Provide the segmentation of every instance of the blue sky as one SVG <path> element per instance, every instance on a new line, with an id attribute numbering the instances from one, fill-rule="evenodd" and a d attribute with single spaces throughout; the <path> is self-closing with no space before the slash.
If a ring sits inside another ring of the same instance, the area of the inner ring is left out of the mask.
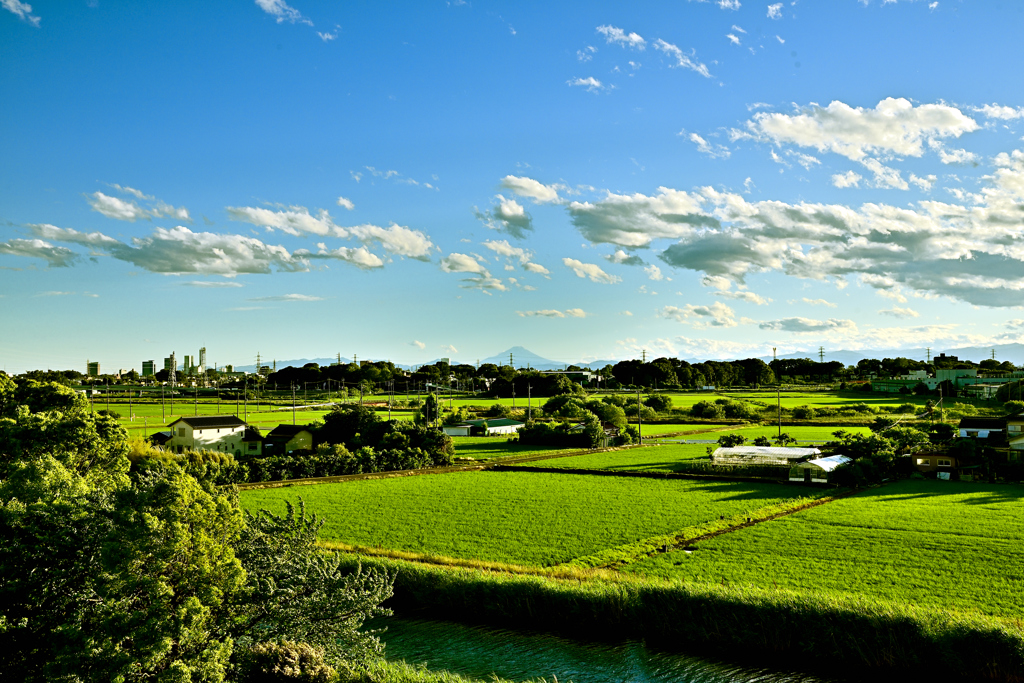
<path id="1" fill-rule="evenodd" d="M 727 359 L 817 349 L 947 347 L 1021 341 L 1024 276 L 1024 98 L 1020 90 L 1024 4 L 959 1 L 802 0 L 778 3 L 725 0 L 630 3 L 331 2 L 265 0 L 209 3 L 0 1 L 0 320 L 0 361 L 9 372 L 41 367 L 84 369 L 87 357 L 111 370 L 207 347 L 209 362 L 251 364 L 254 360 L 356 355 L 413 364 L 445 356 L 470 363 L 516 344 L 563 362 L 656 355 Z"/>

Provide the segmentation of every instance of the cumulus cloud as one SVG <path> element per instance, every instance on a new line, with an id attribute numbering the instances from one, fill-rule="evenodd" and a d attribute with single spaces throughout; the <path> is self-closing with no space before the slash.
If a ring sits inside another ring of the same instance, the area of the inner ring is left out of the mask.
<path id="1" fill-rule="evenodd" d="M 26 226 L 40 239 L 91 246 L 100 246 L 118 244 L 119 241 L 100 232 L 85 233 L 70 229 L 61 228 L 48 224 L 30 224 Z"/>
<path id="2" fill-rule="evenodd" d="M 605 255 L 605 258 L 613 263 L 633 266 L 644 265 L 645 261 L 640 257 L 636 255 L 630 255 L 621 249 L 617 249 L 613 254 Z"/>
<path id="3" fill-rule="evenodd" d="M 255 4 L 266 13 L 274 17 L 277 23 L 302 23 L 311 26 L 314 24 L 302 15 L 299 11 L 285 3 L 284 0 L 255 0 Z"/>
<path id="4" fill-rule="evenodd" d="M 420 341 L 416 340 L 409 342 L 410 345 L 422 350 L 423 349 L 425 348 L 426 344 Z"/>
<path id="5" fill-rule="evenodd" d="M 184 286 L 202 288 L 240 288 L 244 286 L 242 283 L 231 281 L 187 281 L 180 284 Z"/>
<path id="6" fill-rule="evenodd" d="M 485 248 L 489 249 L 499 255 L 518 262 L 521 267 L 529 272 L 545 275 L 549 274 L 548 269 L 540 265 L 530 262 L 534 252 L 518 247 L 514 247 L 506 240 L 492 240 L 481 243 Z M 507 267 L 511 270 L 511 265 Z"/>
<path id="7" fill-rule="evenodd" d="M 717 327 L 728 328 L 737 326 L 734 311 L 728 306 L 720 302 L 716 302 L 710 306 L 688 304 L 682 307 L 666 306 L 658 312 L 659 317 L 667 318 L 682 322 L 689 323 L 698 328 Z"/>
<path id="8" fill-rule="evenodd" d="M 546 276 L 550 275 L 550 271 L 545 267 L 539 264 L 533 263 L 524 263 L 523 266 L 524 270 Z"/>
<path id="9" fill-rule="evenodd" d="M 427 235 L 422 232 L 392 223 L 388 228 L 370 224 L 366 224 L 344 228 L 349 234 L 365 243 L 378 242 L 388 253 L 424 261 L 428 260 L 435 247 Z"/>
<path id="10" fill-rule="evenodd" d="M 771 19 L 780 19 L 782 16 L 782 11 L 783 3 L 775 3 L 767 6 L 767 17 Z"/>
<path id="11" fill-rule="evenodd" d="M 1008 106 L 993 104 L 989 104 L 981 107 L 974 108 L 974 111 L 980 113 L 989 118 L 1004 120 L 1011 120 L 1020 118 L 1024 118 L 1024 107 L 1016 108 Z"/>
<path id="12" fill-rule="evenodd" d="M 737 290 L 723 290 L 712 293 L 715 296 L 736 300 L 757 305 L 768 305 L 773 299 L 764 297 L 754 292 L 742 288 Z"/>
<path id="13" fill-rule="evenodd" d="M 79 256 L 70 249 L 53 245 L 41 239 L 19 239 L 15 238 L 4 242 L 0 242 L 0 254 L 44 259 L 50 267 L 70 267 Z"/>
<path id="14" fill-rule="evenodd" d="M 350 199 L 340 196 L 337 199 L 337 205 L 349 210 L 353 210 L 355 208 L 354 204 Z"/>
<path id="15" fill-rule="evenodd" d="M 324 298 L 312 295 L 296 294 L 285 294 L 283 295 L 277 295 L 252 298 L 248 299 L 249 301 L 262 302 L 304 302 L 320 301 Z"/>
<path id="16" fill-rule="evenodd" d="M 32 14 L 32 6 L 19 0 L 0 0 L 0 6 L 12 13 L 33 26 L 39 27 L 41 21 L 40 17 Z"/>
<path id="17" fill-rule="evenodd" d="M 701 229 L 720 227 L 720 222 L 702 211 L 702 198 L 698 195 L 672 189 L 660 187 L 658 196 L 646 196 L 638 193 L 631 195 L 608 194 L 606 198 L 597 202 L 570 202 L 569 211 L 572 222 L 589 241 L 597 243 L 609 243 L 628 248 L 646 247 L 657 238 L 679 238 L 689 236 Z"/>
<path id="18" fill-rule="evenodd" d="M 588 278 L 592 281 L 605 284 L 613 284 L 621 282 L 621 278 L 617 276 L 611 275 L 602 270 L 598 265 L 585 263 L 572 258 L 563 258 L 563 264 L 574 272 L 579 278 Z"/>
<path id="19" fill-rule="evenodd" d="M 495 197 L 497 203 L 493 208 L 485 212 L 475 211 L 475 216 L 491 229 L 508 234 L 518 239 L 525 239 L 528 233 L 533 231 L 532 218 L 522 205 L 513 199 L 507 199 L 500 194 Z"/>
<path id="20" fill-rule="evenodd" d="M 892 308 L 878 311 L 879 314 L 903 319 L 912 318 L 916 318 L 920 316 L 918 312 L 906 307 L 896 306 Z"/>
<path id="21" fill-rule="evenodd" d="M 863 178 L 862 176 L 854 171 L 851 170 L 843 174 L 836 174 L 832 175 L 832 182 L 835 187 L 840 188 L 859 187 L 859 183 Z"/>
<path id="22" fill-rule="evenodd" d="M 634 48 L 640 50 L 644 50 L 646 46 L 646 41 L 639 35 L 635 33 L 626 33 L 623 29 L 607 25 L 603 25 L 596 28 L 597 32 L 602 34 L 605 38 L 607 43 L 612 44 L 617 44 L 623 47 Z"/>
<path id="23" fill-rule="evenodd" d="M 332 235 L 345 238 L 349 233 L 335 224 L 328 211 L 324 209 L 319 210 L 316 216 L 311 215 L 307 207 L 293 206 L 276 210 L 257 207 L 229 207 L 225 209 L 232 220 L 243 222 L 270 229 L 277 229 L 292 235 L 307 233 L 321 236 Z"/>
<path id="24" fill-rule="evenodd" d="M 490 276 L 485 266 L 473 256 L 459 253 L 452 253 L 441 259 L 440 264 L 442 270 L 447 273 L 473 273 Z"/>
<path id="25" fill-rule="evenodd" d="M 186 209 L 182 208 L 177 209 L 161 202 L 149 209 L 144 208 L 135 201 L 131 200 L 123 200 L 100 192 L 96 192 L 86 198 L 94 210 L 110 218 L 132 222 L 138 219 L 150 219 L 154 217 L 169 217 L 184 220 L 189 220 L 189 215 Z"/>
<path id="26" fill-rule="evenodd" d="M 648 275 L 649 279 L 653 281 L 661 281 L 665 279 L 665 277 L 657 265 L 652 264 L 645 267 L 644 270 Z"/>
<path id="27" fill-rule="evenodd" d="M 823 321 L 799 317 L 792 317 L 773 321 L 766 321 L 759 324 L 760 329 L 798 333 L 814 333 L 831 332 L 856 333 L 857 328 L 854 322 L 850 320 L 830 319 Z"/>
<path id="28" fill-rule="evenodd" d="M 831 308 L 836 308 L 837 304 L 828 301 L 820 298 L 818 299 L 802 298 L 802 301 L 806 304 L 814 306 L 825 306 Z"/>
<path id="29" fill-rule="evenodd" d="M 378 256 L 369 251 L 364 245 L 356 248 L 346 247 L 340 247 L 334 250 L 328 249 L 325 244 L 319 243 L 317 252 L 313 253 L 308 250 L 301 249 L 296 251 L 294 255 L 300 258 L 318 260 L 335 260 L 352 265 L 364 270 L 370 270 L 383 267 L 385 262 Z"/>
<path id="30" fill-rule="evenodd" d="M 518 196 L 530 198 L 536 203 L 557 203 L 561 201 L 558 192 L 558 185 L 547 185 L 528 177 L 520 177 L 509 175 L 502 178 L 501 187 L 510 191 Z"/>
<path id="31" fill-rule="evenodd" d="M 695 60 L 695 51 L 691 51 L 690 55 L 686 54 L 678 47 L 659 38 L 654 44 L 654 48 L 664 53 L 670 58 L 676 62 L 670 66 L 679 67 L 691 70 L 707 78 L 712 77 L 706 65 Z"/>
<path id="32" fill-rule="evenodd" d="M 863 165 L 874 173 L 876 187 L 907 189 L 907 184 L 896 171 L 881 162 L 895 156 L 922 157 L 925 142 L 942 151 L 941 138 L 955 138 L 979 128 L 976 121 L 955 107 L 944 104 L 926 104 L 915 106 L 904 98 L 885 98 L 873 109 L 851 106 L 835 100 L 826 107 L 812 105 L 792 114 L 759 112 L 741 129 L 733 129 L 730 134 L 732 140 L 753 139 L 780 145 L 794 145 L 842 155 Z M 951 160 L 958 157 L 955 153 L 943 152 Z"/>
<path id="33" fill-rule="evenodd" d="M 589 92 L 597 93 L 608 88 L 608 86 L 604 85 L 601 81 L 593 77 L 588 77 L 584 78 L 579 77 L 568 80 L 567 84 L 574 87 L 584 87 Z"/>

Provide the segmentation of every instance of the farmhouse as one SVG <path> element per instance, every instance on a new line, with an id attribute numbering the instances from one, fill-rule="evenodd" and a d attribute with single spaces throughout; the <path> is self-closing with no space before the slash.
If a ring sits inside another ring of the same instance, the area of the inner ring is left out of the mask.
<path id="1" fill-rule="evenodd" d="M 268 433 L 263 442 L 263 451 L 265 455 L 282 455 L 301 450 L 313 450 L 313 438 L 311 429 L 306 425 L 294 425 L 280 424 Z"/>
<path id="2" fill-rule="evenodd" d="M 182 417 L 168 425 L 172 435 L 163 446 L 175 453 L 180 453 L 187 449 L 201 449 L 228 452 L 237 455 L 242 455 L 242 440 L 247 426 L 246 422 L 234 415 L 219 415 L 215 416 L 204 416 Z"/>
<path id="3" fill-rule="evenodd" d="M 852 461 L 846 456 L 838 454 L 810 460 L 800 463 L 790 469 L 789 481 L 794 482 L 801 481 L 807 483 L 828 483 L 828 474 L 838 467 Z"/>
<path id="4" fill-rule="evenodd" d="M 737 447 L 720 447 L 711 454 L 711 462 L 715 465 L 770 465 L 787 466 L 822 454 L 818 448 L 739 446 Z"/>
<path id="5" fill-rule="evenodd" d="M 486 436 L 513 434 L 523 427 L 525 423 L 505 418 L 494 418 L 492 419 L 482 419 L 470 420 L 454 425 L 444 426 L 443 431 L 450 436 L 469 436 L 472 432 L 482 430 L 486 424 Z"/>

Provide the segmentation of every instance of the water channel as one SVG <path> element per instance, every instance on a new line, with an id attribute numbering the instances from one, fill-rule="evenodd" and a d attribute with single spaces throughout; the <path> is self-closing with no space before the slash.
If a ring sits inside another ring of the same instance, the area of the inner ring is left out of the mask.
<path id="1" fill-rule="evenodd" d="M 411 664 L 422 664 L 433 670 L 445 670 L 472 678 L 488 680 L 494 675 L 514 681 L 545 678 L 548 682 L 604 683 L 835 683 L 839 680 L 791 672 L 782 672 L 723 663 L 686 655 L 655 651 L 636 641 L 613 644 L 576 641 L 541 633 L 528 633 L 437 621 L 392 617 L 370 625 L 379 628 L 386 625 L 387 631 L 380 637 L 386 644 L 386 658 L 392 661 L 404 660 Z"/>

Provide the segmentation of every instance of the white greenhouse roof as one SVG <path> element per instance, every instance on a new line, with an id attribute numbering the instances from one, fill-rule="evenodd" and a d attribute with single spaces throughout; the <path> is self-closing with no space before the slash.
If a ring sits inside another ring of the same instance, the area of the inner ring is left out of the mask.
<path id="1" fill-rule="evenodd" d="M 841 465 L 851 462 L 849 457 L 841 455 L 832 455 L 821 458 L 807 461 L 799 465 L 799 467 L 804 467 L 809 465 L 813 465 L 818 467 L 826 472 L 832 471 Z"/>
<path id="2" fill-rule="evenodd" d="M 821 454 L 820 450 L 816 448 L 778 447 L 744 446 L 736 447 L 720 447 L 713 452 L 713 458 L 769 458 L 791 460 L 797 460 Z"/>

